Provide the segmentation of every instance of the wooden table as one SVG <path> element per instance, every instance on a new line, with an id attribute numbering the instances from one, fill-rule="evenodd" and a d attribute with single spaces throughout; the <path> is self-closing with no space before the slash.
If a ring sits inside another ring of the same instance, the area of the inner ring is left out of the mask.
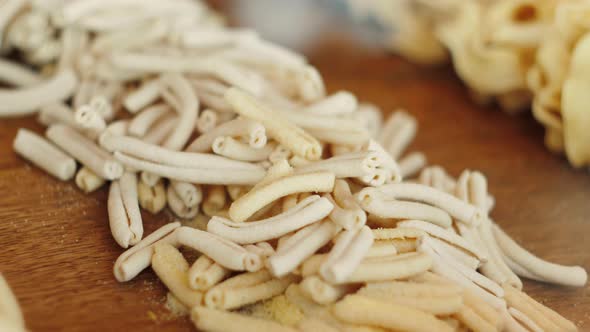
<path id="1" fill-rule="evenodd" d="M 465 90 L 449 69 L 430 69 L 420 68 L 389 55 L 359 50 L 346 43 L 329 42 L 310 53 L 310 60 L 323 72 L 329 91 L 344 89 L 352 91 L 362 100 L 374 102 L 387 112 L 402 106 L 418 118 L 420 131 L 412 148 L 426 152 L 431 164 L 443 165 L 455 177 L 465 168 L 480 170 L 487 175 L 496 202 L 492 217 L 520 242 L 543 258 L 566 264 L 578 264 L 590 270 L 590 174 L 586 171 L 571 169 L 564 159 L 550 154 L 543 146 L 542 129 L 529 115 L 507 116 L 494 107 L 486 108 L 477 106 L 470 101 Z M 34 331 L 193 331 L 193 327 L 187 319 L 174 318 L 163 306 L 166 291 L 151 271 L 145 271 L 132 281 L 122 284 L 115 281 L 112 272 L 113 263 L 122 251 L 114 242 L 109 231 L 106 207 L 107 187 L 87 196 L 80 192 L 73 183 L 61 183 L 15 156 L 11 146 L 18 127 L 31 128 L 41 132 L 33 117 L 21 119 L 0 120 L 0 267 L 19 298 L 29 327 Z M 572 320 L 583 330 L 590 330 L 590 288 L 570 289 L 526 281 L 525 288 L 527 292 Z M 165 212 L 157 216 L 143 215 L 146 234 L 173 218 Z"/>

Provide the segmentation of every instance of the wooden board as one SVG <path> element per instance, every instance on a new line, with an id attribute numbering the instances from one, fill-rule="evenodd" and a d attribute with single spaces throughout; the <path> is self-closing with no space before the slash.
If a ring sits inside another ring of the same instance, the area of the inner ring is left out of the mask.
<path id="1" fill-rule="evenodd" d="M 418 118 L 420 129 L 413 148 L 426 152 L 431 163 L 443 166 L 456 176 L 465 168 L 480 170 L 488 176 L 491 190 L 496 199 L 496 207 L 492 215 L 514 238 L 542 257 L 565 264 L 578 264 L 590 270 L 590 172 L 570 169 L 566 161 L 549 153 L 543 146 L 542 129 L 530 116 L 508 116 L 495 109 L 478 107 L 470 101 L 465 90 L 449 69 L 428 69 L 416 67 L 389 55 L 363 52 L 345 43 L 325 43 L 309 56 L 324 75 L 330 91 L 346 89 L 357 94 L 361 100 L 374 102 L 387 112 L 402 106 Z M 163 306 L 166 291 L 149 269 L 130 282 L 122 284 L 115 281 L 112 272 L 113 263 L 122 251 L 112 239 L 108 226 L 106 206 L 106 188 L 87 196 L 80 192 L 73 183 L 61 183 L 28 164 L 14 154 L 11 147 L 17 128 L 24 127 L 41 132 L 33 117 L 0 121 L 0 267 L 20 300 L 29 327 L 34 331 L 194 331 L 189 321 L 172 317 Z M 525 289 L 532 296 L 573 320 L 583 330 L 590 330 L 590 293 L 588 288 L 574 289 L 550 286 L 534 282 L 526 282 Z M 173 218 L 165 212 L 154 217 L 144 212 L 146 234 Z"/>

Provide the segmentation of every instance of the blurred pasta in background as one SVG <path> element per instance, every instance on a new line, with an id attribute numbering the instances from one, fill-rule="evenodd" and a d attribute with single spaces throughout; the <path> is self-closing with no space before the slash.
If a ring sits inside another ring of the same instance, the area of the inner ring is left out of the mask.
<path id="1" fill-rule="evenodd" d="M 583 129 L 590 126 L 590 110 L 584 107 L 590 103 L 590 12 L 590 0 L 508 0 L 494 1 L 476 0 L 472 1 L 454 0 L 349 0 L 350 9 L 360 18 L 373 17 L 390 33 L 383 39 L 388 48 L 419 64 L 436 65 L 451 62 L 457 74 L 465 83 L 476 101 L 483 103 L 496 102 L 505 112 L 513 113 L 532 109 L 533 116 L 546 127 L 545 144 L 553 152 L 564 153 L 574 167 L 590 166 L 590 133 Z"/>

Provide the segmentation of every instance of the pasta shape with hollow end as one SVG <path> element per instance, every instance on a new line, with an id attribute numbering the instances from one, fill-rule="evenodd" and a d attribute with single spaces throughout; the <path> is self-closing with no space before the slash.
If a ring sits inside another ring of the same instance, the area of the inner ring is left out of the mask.
<path id="1" fill-rule="evenodd" d="M 421 152 L 405 154 L 417 131 L 417 120 L 404 111 L 396 111 L 385 123 L 377 106 L 360 103 L 355 95 L 343 90 L 326 97 L 321 75 L 303 56 L 263 40 L 253 31 L 226 27 L 222 19 L 199 0 L 88 0 L 84 1 L 0 0 L 0 53 L 15 53 L 24 67 L 0 59 L 0 78 L 12 87 L 0 91 L 0 115 L 39 111 L 38 121 L 46 126 L 49 142 L 21 139 L 29 132 L 19 131 L 14 150 L 58 178 L 70 179 L 76 171 L 76 160 L 81 163 L 75 185 L 89 192 L 110 181 L 108 204 L 109 223 L 117 243 L 128 248 L 117 258 L 112 271 L 119 282 L 130 281 L 149 265 L 168 289 L 168 305 L 191 313 L 199 331 L 342 331 L 346 332 L 405 331 L 548 331 L 575 330 L 575 325 L 518 291 L 522 284 L 513 271 L 527 278 L 578 286 L 587 283 L 585 270 L 551 264 L 532 256 L 495 227 L 489 215 L 495 203 L 483 174 L 467 170 L 456 180 L 440 166 L 429 166 L 412 180 L 402 181 L 424 169 L 427 160 Z M 397 19 L 403 33 L 394 36 L 401 50 L 428 60 L 444 59 L 443 43 L 451 48 L 459 73 L 477 84 L 471 95 L 515 110 L 533 99 L 532 114 L 547 127 L 546 144 L 556 151 L 566 152 L 575 165 L 588 161 L 587 142 L 577 142 L 589 117 L 584 111 L 585 98 L 578 98 L 589 84 L 588 31 L 583 13 L 590 13 L 588 4 L 557 3 L 553 0 L 504 0 L 494 3 L 418 0 L 349 0 L 360 7 L 376 1 L 380 17 Z M 144 238 L 139 206 L 154 214 L 166 207 L 182 221 L 164 225 Z M 0 331 L 23 332 L 22 315 L 6 308 L 12 305 L 0 279 Z M 490 29 L 475 29 L 478 17 L 485 20 Z M 480 68 L 483 80 L 464 70 Z M 185 252 L 196 258 L 191 266 L 183 256 Z M 235 310 L 253 317 L 229 313 Z"/>
<path id="2" fill-rule="evenodd" d="M 262 268 L 262 262 L 259 255 L 249 252 L 245 249 L 237 244 L 214 234 L 183 226 L 176 231 L 176 238 L 179 244 L 193 249 L 206 255 L 219 264 L 229 269 L 239 271 L 256 271 Z"/>
<path id="3" fill-rule="evenodd" d="M 232 271 L 220 265 L 209 258 L 205 255 L 201 255 L 193 264 L 190 268 L 188 272 L 189 285 L 193 289 L 201 291 L 206 291 L 226 278 Z"/>
<path id="4" fill-rule="evenodd" d="M 289 210 L 276 216 L 263 220 L 244 223 L 233 222 L 219 217 L 213 217 L 209 222 L 207 228 L 208 231 L 240 244 L 244 244 L 255 243 L 274 239 L 293 231 L 294 231 L 321 220 L 329 214 L 333 207 L 328 200 L 315 195 L 305 199 Z"/>
<path id="5" fill-rule="evenodd" d="M 327 194 L 323 196 L 331 202 L 334 207 L 332 211 L 329 216 L 330 220 L 341 226 L 343 228 L 347 230 L 358 229 L 364 226 L 366 219 L 366 215 L 362 209 L 354 207 L 353 209 L 346 209 L 342 207 L 333 199 L 331 195 Z M 335 187 L 334 191 L 336 191 L 336 183 Z"/>
<path id="6" fill-rule="evenodd" d="M 401 182 L 403 178 L 398 164 L 388 152 L 375 140 L 371 139 L 366 146 L 366 151 L 372 151 L 376 154 L 381 161 L 381 167 L 388 169 L 391 173 L 392 177 L 385 182 Z"/>
<path id="7" fill-rule="evenodd" d="M 182 304 L 190 308 L 200 305 L 203 299 L 203 294 L 190 288 L 188 280 L 188 264 L 180 252 L 173 246 L 169 244 L 156 244 L 154 248 L 154 253 L 152 257 L 151 264 L 152 268 L 158 277 Z"/>
<path id="8" fill-rule="evenodd" d="M 291 150 L 298 155 L 310 160 L 316 160 L 321 158 L 322 150 L 320 143 L 313 137 L 300 128 L 291 123 L 277 113 L 268 108 L 255 98 L 247 93 L 236 88 L 231 88 L 225 93 L 224 97 L 237 113 L 243 116 L 259 122 L 265 127 L 271 137 L 273 137 L 278 143 L 283 145 Z"/>
<path id="9" fill-rule="evenodd" d="M 67 181 L 73 177 L 76 171 L 76 161 L 58 148 L 40 136 L 26 129 L 20 128 L 13 143 L 13 148 L 17 153 L 55 177 L 63 181 Z"/>
<path id="10" fill-rule="evenodd" d="M 279 279 L 273 278 L 253 284 L 248 285 L 244 285 L 240 287 L 230 287 L 222 283 L 208 291 L 205 297 L 205 306 L 212 308 L 230 310 L 235 309 L 263 300 L 269 299 L 283 293 L 290 284 L 296 281 L 296 276 L 291 275 Z"/>
<path id="11" fill-rule="evenodd" d="M 378 165 L 379 161 L 375 153 L 369 152 L 343 154 L 331 158 L 313 162 L 311 162 L 296 168 L 296 172 L 304 173 L 324 171 L 332 172 L 338 178 L 351 178 L 362 177 L 366 175 L 371 174 Z"/>
<path id="12" fill-rule="evenodd" d="M 187 206 L 182 199 L 177 193 L 174 189 L 172 185 L 169 185 L 166 191 L 166 200 L 170 209 L 174 214 L 180 218 L 185 219 L 189 219 L 193 218 L 198 214 L 199 210 L 199 205 Z"/>
<path id="13" fill-rule="evenodd" d="M 53 142 L 96 174 L 108 180 L 114 180 L 122 176 L 124 171 L 123 166 L 117 161 L 107 152 L 90 140 L 74 130 L 64 125 L 58 124 L 54 124 L 49 127 L 46 132 L 46 136 Z"/>
<path id="14" fill-rule="evenodd" d="M 352 220 L 341 225 L 343 228 L 348 229 L 356 227 L 360 227 L 366 223 L 367 216 L 356 200 L 352 193 L 349 185 L 346 181 L 341 179 L 337 179 L 334 184 L 333 195 L 334 200 L 337 204 L 339 206 L 346 210 L 352 219 Z M 338 219 L 335 215 L 333 219 Z M 338 220 L 334 222 L 340 223 Z"/>
<path id="15" fill-rule="evenodd" d="M 186 206 L 191 207 L 200 204 L 203 198 L 203 195 L 201 187 L 187 182 L 177 181 L 170 181 L 170 185 Z"/>
<path id="16" fill-rule="evenodd" d="M 254 148 L 231 137 L 227 136 L 219 136 L 212 142 L 212 149 L 214 153 L 231 159 L 250 162 L 255 162 L 267 160 L 269 156 L 275 148 L 276 144 L 277 143 L 271 142 L 260 148 Z"/>
<path id="17" fill-rule="evenodd" d="M 485 212 L 472 205 L 468 204 L 445 192 L 424 185 L 412 183 L 392 183 L 376 188 L 365 188 L 358 194 L 361 201 L 369 198 L 373 195 L 381 193 L 388 197 L 393 199 L 417 201 L 427 203 L 442 209 L 449 213 L 453 217 L 467 224 L 474 223 L 478 225 L 485 216 Z"/>
<path id="18" fill-rule="evenodd" d="M 222 157 L 209 154 L 176 151 L 160 147 L 158 145 L 146 143 L 136 138 L 128 136 L 102 135 L 100 141 L 101 146 L 110 151 L 120 152 L 136 158 L 142 161 L 148 161 L 156 163 L 184 168 L 222 168 L 256 170 L 261 168 L 258 166 L 248 163 L 229 159 Z"/>
<path id="19" fill-rule="evenodd" d="M 345 295 L 353 291 L 357 286 L 353 284 L 347 285 L 333 285 L 326 282 L 317 276 L 309 276 L 303 279 L 299 286 L 304 294 L 318 304 L 327 304 L 334 303 Z"/>
<path id="20" fill-rule="evenodd" d="M 205 109 L 200 114 L 197 120 L 196 125 L 196 129 L 202 134 L 203 134 L 212 130 L 216 127 L 217 123 L 217 113 L 214 111 L 210 109 Z"/>
<path id="21" fill-rule="evenodd" d="M 221 124 L 208 132 L 201 135 L 194 140 L 185 150 L 189 152 L 206 152 L 210 151 L 215 140 L 219 137 L 246 137 L 250 146 L 254 148 L 261 148 L 266 145 L 267 141 L 266 130 L 264 126 L 258 122 L 244 118 L 237 118 Z"/>
<path id="22" fill-rule="evenodd" d="M 305 192 L 331 192 L 333 188 L 335 178 L 333 173 L 327 172 L 314 172 L 316 173 L 295 174 L 282 177 L 262 185 L 258 185 L 249 192 L 232 203 L 229 210 L 229 214 L 232 220 L 236 222 L 244 221 L 260 209 L 270 203 L 280 198 L 291 194 Z"/>
<path id="23" fill-rule="evenodd" d="M 156 243 L 169 243 L 173 245 L 177 245 L 175 230 L 181 226 L 180 222 L 174 222 L 163 226 L 144 238 L 138 243 L 121 254 L 117 259 L 113 267 L 115 278 L 120 282 L 125 282 L 130 280 L 137 276 L 141 271 L 150 266 L 153 253 L 153 248 Z"/>
<path id="24" fill-rule="evenodd" d="M 381 218 L 406 219 L 414 219 L 426 221 L 445 228 L 449 228 L 452 223 L 452 218 L 447 212 L 439 208 L 422 203 L 392 199 L 388 199 L 385 195 L 376 194 L 372 194 L 359 202 L 365 211 Z"/>
<path id="25" fill-rule="evenodd" d="M 431 314 L 408 307 L 371 299 L 360 295 L 350 295 L 334 305 L 333 311 L 337 318 L 347 322 L 362 325 L 374 325 L 389 329 L 417 332 L 427 332 L 434 331 L 449 332 L 454 331 L 448 325 Z"/>

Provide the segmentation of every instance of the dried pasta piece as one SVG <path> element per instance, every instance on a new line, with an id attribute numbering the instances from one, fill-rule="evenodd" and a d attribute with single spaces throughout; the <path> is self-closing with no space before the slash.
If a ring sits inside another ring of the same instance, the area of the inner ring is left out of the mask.
<path id="1" fill-rule="evenodd" d="M 447 193 L 424 185 L 412 183 L 392 183 L 376 188 L 365 188 L 358 194 L 361 201 L 377 193 L 381 193 L 390 198 L 402 200 L 409 200 L 423 202 L 427 203 L 442 209 L 449 213 L 453 217 L 467 224 L 479 224 L 484 217 L 485 219 L 485 212 L 472 205 L 466 203 Z"/>
<path id="2" fill-rule="evenodd" d="M 365 226 L 358 230 L 345 230 L 340 234 L 328 256 L 320 268 L 320 274 L 322 278 L 331 283 L 336 284 L 344 282 L 359 266 L 373 243 L 374 239 L 373 235 L 369 227 Z"/>
<path id="3" fill-rule="evenodd" d="M 565 266 L 552 263 L 543 260 L 535 256 L 520 246 L 498 227 L 495 223 L 493 227 L 494 236 L 504 255 L 510 258 L 531 273 L 544 281 L 559 284 L 573 286 L 582 286 L 586 284 L 587 278 L 587 273 L 582 267 L 576 266 Z"/>
<path id="4" fill-rule="evenodd" d="M 203 201 L 202 205 L 202 209 L 205 214 L 209 216 L 213 216 L 217 215 L 221 211 L 222 211 L 226 204 L 226 191 L 224 186 L 220 185 L 214 185 L 208 187 L 206 196 Z"/>
<path id="5" fill-rule="evenodd" d="M 491 332 L 497 331 L 496 327 L 492 325 L 488 322 L 479 316 L 473 310 L 466 306 L 463 306 L 455 315 L 458 319 L 470 329 L 474 331 Z"/>
<path id="6" fill-rule="evenodd" d="M 140 212 L 138 202 L 137 181 L 137 177 L 135 173 L 126 172 L 119 180 L 112 182 L 109 190 L 108 203 L 108 207 L 109 223 L 113 237 L 120 246 L 124 248 L 137 244 L 141 239 L 143 235 L 143 223 Z"/>
<path id="7" fill-rule="evenodd" d="M 156 214 L 163 210 L 167 203 L 166 192 L 164 185 L 162 180 L 160 179 L 155 185 L 151 187 L 147 185 L 142 181 L 138 181 L 138 198 L 140 206 L 151 213 Z"/>
<path id="8" fill-rule="evenodd" d="M 510 306 L 516 309 L 526 315 L 545 331 L 557 331 L 561 330 L 566 331 L 577 331 L 577 327 L 570 321 L 566 319 L 554 311 L 544 306 L 533 299 L 526 294 L 506 284 L 504 288 L 506 296 L 506 300 Z"/>
<path id="9" fill-rule="evenodd" d="M 329 242 L 334 235 L 342 229 L 331 221 L 327 220 L 320 223 L 316 223 L 303 228 L 288 239 L 282 247 L 278 249 L 276 253 L 268 258 L 266 265 L 273 275 L 278 277 L 283 276 L 292 271 L 298 266 L 307 258 L 311 256 L 320 248 Z"/>
<path id="10" fill-rule="evenodd" d="M 83 167 L 78 170 L 75 178 L 75 182 L 78 187 L 79 188 L 86 193 L 92 192 L 96 190 L 106 183 L 106 180 L 100 177 L 93 172 L 87 167 Z"/>
<path id="11" fill-rule="evenodd" d="M 228 137 L 247 137 L 249 145 L 254 148 L 261 148 L 267 144 L 266 128 L 260 123 L 249 119 L 241 118 L 237 118 L 221 124 L 208 132 L 201 135 L 194 140 L 185 150 L 189 152 L 205 152 L 210 151 L 216 138 L 225 136 Z"/>
<path id="12" fill-rule="evenodd" d="M 190 308 L 201 305 L 204 293 L 190 289 L 187 274 L 189 268 L 188 264 L 180 252 L 173 245 L 163 243 L 155 245 L 151 263 L 153 269 L 158 277 L 182 304 Z"/>
<path id="13" fill-rule="evenodd" d="M 249 192 L 232 203 L 229 210 L 229 213 L 232 220 L 238 222 L 244 221 L 261 208 L 274 201 L 280 198 L 291 194 L 303 192 L 331 192 L 334 185 L 334 174 L 329 172 L 317 172 L 313 173 L 297 174 L 282 177 L 268 183 L 262 185 L 258 185 Z"/>
<path id="14" fill-rule="evenodd" d="M 321 304 L 329 304 L 337 301 L 347 294 L 353 291 L 356 287 L 356 285 L 333 285 L 326 282 L 317 276 L 310 276 L 303 279 L 299 286 L 302 292 L 316 303 Z"/>
<path id="15" fill-rule="evenodd" d="M 130 280 L 137 276 L 141 271 L 150 266 L 153 253 L 153 248 L 156 243 L 169 243 L 174 245 L 177 244 L 175 230 L 182 225 L 178 222 L 173 222 L 165 225 L 144 238 L 138 243 L 121 254 L 117 259 L 113 267 L 115 278 L 120 282 L 125 282 Z"/>
<path id="16" fill-rule="evenodd" d="M 54 124 L 47 129 L 46 134 L 49 139 L 84 165 L 90 169 L 96 174 L 108 180 L 115 180 L 122 176 L 124 171 L 122 164 L 115 160 L 109 153 L 98 146 L 90 140 L 74 130 L 64 125 L 58 124 Z"/>
<path id="17" fill-rule="evenodd" d="M 197 215 L 199 211 L 199 205 L 187 206 L 181 198 L 174 189 L 172 185 L 169 185 L 166 191 L 166 200 L 170 209 L 174 214 L 180 218 L 187 219 L 192 219 Z"/>
<path id="18" fill-rule="evenodd" d="M 418 332 L 441 331 L 453 331 L 448 325 L 434 316 L 425 312 L 407 307 L 381 301 L 370 299 L 360 295 L 350 295 L 334 305 L 334 314 L 342 321 L 358 324 L 375 325 L 389 329 Z"/>
<path id="19" fill-rule="evenodd" d="M 309 160 L 318 160 L 321 156 L 322 150 L 319 142 L 313 137 L 300 128 L 294 125 L 275 112 L 263 105 L 252 96 L 236 88 L 229 88 L 224 97 L 237 113 L 243 116 L 262 123 L 270 135 L 279 143 L 290 149 L 295 153 Z"/>
<path id="20" fill-rule="evenodd" d="M 76 171 L 76 161 L 58 148 L 40 136 L 26 129 L 20 128 L 13 143 L 13 148 L 17 153 L 55 177 L 63 181 L 67 181 L 73 177 Z"/>
<path id="21" fill-rule="evenodd" d="M 191 314 L 191 319 L 197 328 L 209 332 L 233 332 L 252 331 L 297 332 L 297 330 L 293 328 L 284 326 L 268 320 L 254 318 L 234 313 L 196 306 L 198 307 L 193 308 Z"/>
<path id="22" fill-rule="evenodd" d="M 205 300 L 205 306 L 212 308 L 229 310 L 242 307 L 262 300 L 269 299 L 283 293 L 290 284 L 296 281 L 297 277 L 291 275 L 279 279 L 274 278 L 254 284 L 246 285 L 239 287 L 230 287 L 222 283 L 212 288 L 206 293 Z"/>
<path id="23" fill-rule="evenodd" d="M 274 239 L 293 231 L 295 231 L 308 225 L 321 220 L 329 214 L 332 208 L 331 203 L 326 199 L 315 195 L 307 198 L 289 210 L 276 216 L 266 219 L 258 221 L 252 221 L 245 223 L 239 223 L 217 217 L 213 217 L 210 221 L 207 228 L 208 231 L 241 244 L 254 243 Z"/>
<path id="24" fill-rule="evenodd" d="M 402 178 L 406 179 L 418 173 L 426 164 L 426 158 L 424 154 L 420 152 L 412 152 L 403 157 L 404 158 L 399 159 L 398 164 Z"/>
<path id="25" fill-rule="evenodd" d="M 356 200 L 351 192 L 350 186 L 345 180 L 337 179 L 334 184 L 333 194 L 333 198 L 336 203 L 333 213 L 330 217 L 333 221 L 341 225 L 344 229 L 361 228 L 366 222 L 367 216 Z"/>
<path id="26" fill-rule="evenodd" d="M 214 153 L 231 159 L 250 162 L 258 162 L 267 160 L 274 149 L 277 143 L 271 142 L 260 148 L 254 148 L 231 137 L 227 136 L 219 136 L 212 142 L 212 149 Z"/>
<path id="27" fill-rule="evenodd" d="M 426 271 L 432 266 L 432 260 L 428 255 L 420 253 L 409 253 L 388 257 L 377 257 L 364 260 L 350 276 L 346 280 L 346 282 L 368 282 L 392 280 L 408 278 Z"/>
<path id="28" fill-rule="evenodd" d="M 452 223 L 452 218 L 447 212 L 439 208 L 422 203 L 385 198 L 385 195 L 379 194 L 372 194 L 361 201 L 361 205 L 365 211 L 374 215 L 380 218 L 407 219 L 414 219 L 426 221 L 445 228 L 449 228 Z"/>
<path id="29" fill-rule="evenodd" d="M 176 232 L 176 237 L 178 244 L 188 247 L 205 254 L 213 260 L 223 266 L 231 270 L 242 271 L 246 270 L 251 271 L 259 271 L 262 267 L 262 262 L 259 255 L 249 252 L 242 247 L 226 239 L 220 237 L 214 234 L 188 227 L 182 226 Z"/>
<path id="30" fill-rule="evenodd" d="M 232 273 L 230 272 L 232 271 L 220 265 L 209 258 L 205 255 L 201 255 L 193 264 L 190 268 L 188 272 L 189 284 L 193 289 L 201 291 L 206 291 L 223 280 Z"/>

